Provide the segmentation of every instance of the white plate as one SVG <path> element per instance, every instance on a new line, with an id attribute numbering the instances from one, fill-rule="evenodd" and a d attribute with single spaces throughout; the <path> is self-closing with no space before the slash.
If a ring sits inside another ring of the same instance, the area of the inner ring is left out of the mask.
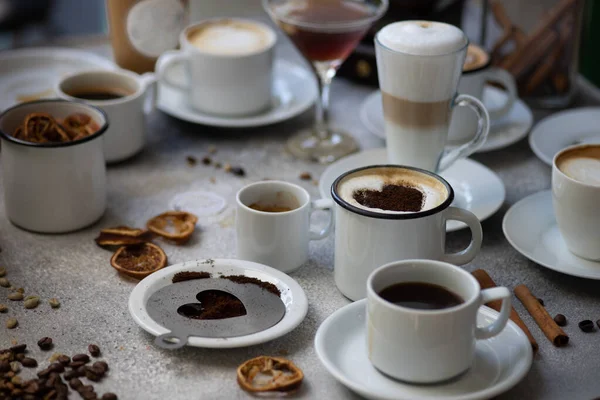
<path id="1" fill-rule="evenodd" d="M 551 191 L 542 191 L 529 196 L 514 204 L 507 212 L 503 220 L 503 232 L 508 241 L 515 249 L 526 257 L 538 264 L 553 270 L 566 274 L 579 277 L 600 280 L 600 262 L 589 261 L 576 256 L 568 250 L 558 228 L 554 214 Z"/>
<path id="2" fill-rule="evenodd" d="M 575 144 L 586 143 L 600 144 L 600 107 L 588 107 L 559 112 L 545 118 L 536 124 L 529 137 L 530 147 L 537 157 L 547 164 L 552 166 L 552 161 L 556 153 L 565 148 Z"/>
<path id="3" fill-rule="evenodd" d="M 172 116 L 188 122 L 213 126 L 233 128 L 238 127 L 254 127 L 272 124 L 292 118 L 306 111 L 314 102 L 317 97 L 317 88 L 315 78 L 312 73 L 299 64 L 283 60 L 276 60 L 274 69 L 273 108 L 260 114 L 244 117 L 224 117 L 200 112 L 192 108 L 188 103 L 187 93 L 164 84 L 159 84 L 159 93 L 157 107 L 164 112 Z M 172 80 L 180 83 L 187 84 L 183 64 L 176 64 L 167 72 Z"/>
<path id="4" fill-rule="evenodd" d="M 53 90 L 55 83 L 62 77 L 77 71 L 89 69 L 116 69 L 117 67 L 112 61 L 92 53 L 70 48 L 37 48 L 14 50 L 0 53 L 0 112 L 20 102 L 56 97 Z"/>
<path id="5" fill-rule="evenodd" d="M 463 208 L 474 213 L 481 222 L 494 214 L 503 204 L 505 197 L 505 187 L 500 178 L 492 171 L 483 165 L 470 159 L 462 159 L 453 164 L 450 168 L 442 172 L 441 176 L 447 180 L 455 191 L 455 198 L 452 205 L 458 207 Z M 385 164 L 387 159 L 386 149 L 370 149 L 345 157 L 330 165 L 322 174 L 319 181 L 319 187 L 321 198 L 331 198 L 330 188 L 333 183 L 341 174 L 350 170 L 370 165 Z M 467 227 L 462 222 L 454 221 L 447 221 L 447 231 L 454 231 Z"/>
<path id="6" fill-rule="evenodd" d="M 481 153 L 501 149 L 513 144 L 526 137 L 533 123 L 533 115 L 529 107 L 522 100 L 517 99 L 509 113 L 498 119 L 491 121 L 490 132 L 486 142 L 476 153 Z M 381 91 L 376 91 L 368 97 L 363 103 L 360 114 L 361 120 L 371 133 L 385 140 L 383 112 L 381 100 Z M 483 100 L 486 107 L 491 110 L 499 108 L 506 100 L 506 92 L 489 85 L 484 87 Z"/>
<path id="7" fill-rule="evenodd" d="M 339 309 L 324 321 L 318 329 L 315 340 L 315 347 L 317 355 L 324 366 L 336 379 L 353 391 L 369 399 L 386 400 L 422 400 L 426 399 L 461 400 L 487 399 L 505 392 L 522 380 L 529 370 L 532 362 L 532 347 L 527 337 L 519 327 L 510 320 L 504 330 L 497 336 L 490 339 L 477 341 L 474 365 L 466 374 L 451 382 L 434 385 L 412 385 L 394 380 L 380 373 L 373 367 L 368 358 L 366 342 L 366 300 L 361 300 Z M 486 325 L 497 319 L 498 313 L 486 306 L 479 308 L 478 325 Z M 399 362 L 410 362 L 410 360 L 399 360 Z"/>
<path id="8" fill-rule="evenodd" d="M 139 282 L 132 292 L 129 299 L 129 312 L 136 323 L 143 329 L 155 336 L 170 332 L 152 319 L 147 312 L 146 304 L 151 295 L 162 288 L 171 284 L 171 279 L 175 273 L 183 271 L 204 271 L 229 275 L 244 275 L 272 283 L 281 291 L 281 298 L 286 308 L 286 312 L 282 320 L 275 325 L 263 331 L 248 335 L 228 338 L 210 338 L 190 336 L 188 340 L 188 345 L 206 348 L 234 348 L 254 345 L 266 342 L 285 335 L 299 325 L 305 317 L 308 309 L 308 302 L 304 292 L 297 282 L 287 275 L 273 268 L 260 264 L 242 260 L 228 259 L 216 259 L 211 262 L 207 260 L 195 260 L 173 265 L 155 272 Z"/>

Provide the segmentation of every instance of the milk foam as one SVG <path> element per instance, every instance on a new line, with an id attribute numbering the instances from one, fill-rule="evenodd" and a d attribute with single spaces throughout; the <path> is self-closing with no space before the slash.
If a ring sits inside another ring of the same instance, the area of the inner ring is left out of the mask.
<path id="1" fill-rule="evenodd" d="M 392 50 L 417 55 L 441 55 L 455 52 L 466 45 L 466 41 L 465 36 L 460 29 L 452 25 L 440 22 L 422 21 L 403 21 L 390 24 L 381 29 L 377 36 L 380 43 Z"/>
<path id="2" fill-rule="evenodd" d="M 600 159 L 580 157 L 582 158 L 569 158 L 560 162 L 559 169 L 565 174 L 571 178 L 580 182 L 596 186 L 600 186 Z"/>
<path id="3" fill-rule="evenodd" d="M 361 190 L 366 190 L 381 191 L 385 185 L 399 185 L 412 187 L 421 191 L 424 197 L 424 201 L 421 211 L 429 210 L 436 207 L 445 201 L 448 196 L 448 192 L 445 186 L 438 180 L 428 175 L 415 171 L 396 168 L 382 168 L 380 169 L 365 170 L 350 175 L 341 181 L 337 187 L 337 193 L 344 201 L 358 208 L 373 212 L 389 214 L 406 214 L 411 212 L 393 211 L 367 207 L 357 202 L 354 198 L 354 193 Z"/>
<path id="4" fill-rule="evenodd" d="M 188 34 L 188 40 L 192 45 L 201 50 L 208 53 L 224 55 L 245 55 L 258 52 L 270 46 L 274 40 L 274 38 L 271 33 L 259 25 L 232 20 L 221 21 L 209 23 Z"/>

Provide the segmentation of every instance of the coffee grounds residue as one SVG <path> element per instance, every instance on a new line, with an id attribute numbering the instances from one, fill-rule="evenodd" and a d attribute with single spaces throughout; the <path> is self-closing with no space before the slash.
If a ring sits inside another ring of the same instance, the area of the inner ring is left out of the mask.
<path id="1" fill-rule="evenodd" d="M 279 297 L 281 294 L 280 290 L 272 283 L 262 281 L 256 278 L 249 277 L 242 275 L 234 275 L 230 276 L 221 276 L 222 279 L 227 279 L 233 282 L 240 284 L 253 284 L 258 286 L 269 292 L 274 294 Z"/>
<path id="2" fill-rule="evenodd" d="M 379 209 L 390 211 L 409 212 L 417 212 L 421 210 L 424 200 L 424 196 L 421 191 L 413 187 L 397 185 L 384 185 L 381 191 L 371 190 L 358 190 L 353 193 L 354 199 L 360 204 L 368 208 Z"/>
<path id="3" fill-rule="evenodd" d="M 211 320 L 231 318 L 247 315 L 246 309 L 242 302 L 235 296 L 229 293 L 219 290 L 207 290 L 199 293 L 197 296 L 199 303 L 192 303 L 184 305 L 178 308 L 177 312 L 181 315 L 189 318 L 201 320 Z"/>
<path id="4" fill-rule="evenodd" d="M 206 279 L 211 278 L 211 274 L 208 272 L 200 271 L 202 272 L 182 271 L 184 272 L 179 272 L 174 275 L 172 279 L 172 283 L 176 283 L 181 282 L 197 279 Z"/>

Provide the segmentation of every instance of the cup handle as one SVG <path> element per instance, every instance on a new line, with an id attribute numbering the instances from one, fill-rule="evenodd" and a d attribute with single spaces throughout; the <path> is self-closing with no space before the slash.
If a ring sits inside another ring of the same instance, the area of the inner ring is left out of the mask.
<path id="1" fill-rule="evenodd" d="M 444 214 L 445 221 L 450 220 L 456 220 L 466 223 L 470 229 L 472 234 L 472 238 L 470 244 L 464 249 L 458 252 L 449 254 L 445 253 L 441 260 L 455 265 L 461 265 L 466 264 L 473 260 L 478 253 L 481 247 L 483 234 L 481 225 L 477 217 L 469 211 L 455 207 L 449 207 Z"/>
<path id="2" fill-rule="evenodd" d="M 508 95 L 506 101 L 502 107 L 488 111 L 490 119 L 497 119 L 507 114 L 512 108 L 517 97 L 517 90 L 514 78 L 508 71 L 500 68 L 490 68 L 485 73 L 485 80 L 501 84 L 505 88 Z"/>
<path id="3" fill-rule="evenodd" d="M 167 72 L 172 65 L 178 63 L 187 59 L 187 55 L 177 50 L 171 50 L 165 52 L 161 55 L 157 61 L 155 69 L 156 69 L 156 74 L 160 82 L 181 90 L 187 90 L 187 87 L 169 79 Z"/>
<path id="4" fill-rule="evenodd" d="M 475 333 L 476 339 L 486 339 L 497 335 L 505 328 L 511 312 L 511 293 L 506 287 L 497 287 L 493 288 L 487 289 L 481 291 L 481 306 L 491 301 L 498 300 L 502 300 L 502 306 L 498 318 L 492 323 L 484 327 L 477 327 Z"/>
<path id="5" fill-rule="evenodd" d="M 320 231 L 315 231 L 311 229 L 309 239 L 312 240 L 319 240 L 323 239 L 329 235 L 332 229 L 334 224 L 333 209 L 333 201 L 329 199 L 319 199 L 311 202 L 311 214 L 315 211 L 319 210 L 326 211 L 329 215 L 329 221 L 327 225 Z"/>
<path id="6" fill-rule="evenodd" d="M 441 171 L 447 168 L 458 159 L 467 157 L 479 149 L 486 141 L 489 131 L 489 115 L 484 105 L 476 98 L 470 95 L 460 94 L 454 99 L 452 107 L 464 106 L 468 107 L 475 112 L 478 118 L 478 125 L 476 134 L 472 140 L 456 148 L 446 152 L 440 159 L 438 170 Z"/>
<path id="7" fill-rule="evenodd" d="M 154 110 L 156 106 L 158 94 L 157 81 L 156 75 L 153 73 L 146 73 L 140 76 L 140 82 L 143 87 L 146 97 L 144 104 L 144 113 L 149 114 Z"/>

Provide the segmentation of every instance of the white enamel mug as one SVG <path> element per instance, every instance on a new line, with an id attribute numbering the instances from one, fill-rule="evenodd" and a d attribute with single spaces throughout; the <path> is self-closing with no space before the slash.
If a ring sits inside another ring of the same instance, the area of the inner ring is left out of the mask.
<path id="1" fill-rule="evenodd" d="M 90 105 L 62 100 L 42 100 L 18 105 L 5 111 L 0 116 L 0 140 L 2 147 L 2 155 L 1 160 L 6 213 L 11 222 L 20 227 L 32 231 L 44 233 L 63 233 L 83 228 L 93 223 L 102 216 L 106 208 L 106 167 L 103 152 L 102 136 L 108 128 L 108 121 L 104 112 L 96 107 Z M 28 113 L 50 113 L 54 118 L 63 119 L 71 114 L 80 113 L 88 115 L 99 127 L 98 132 L 77 141 L 60 143 L 33 143 L 14 138 L 12 134 L 17 127 L 21 125 Z"/>
<path id="2" fill-rule="evenodd" d="M 157 90 L 155 86 L 156 81 L 154 75 L 150 73 L 141 76 L 132 72 L 124 70 L 109 71 L 104 70 L 77 72 L 60 80 L 55 89 L 56 94 L 61 98 L 68 100 L 84 102 L 99 107 L 106 112 L 111 124 L 103 139 L 105 158 L 107 162 L 119 162 L 131 157 L 141 151 L 145 144 L 146 117 L 155 107 Z M 118 99 L 105 100 L 90 100 L 74 97 L 69 94 L 90 90 L 98 92 L 104 89 L 127 93 L 129 94 Z"/>
<path id="3" fill-rule="evenodd" d="M 329 235 L 333 222 L 331 204 L 328 199 L 311 201 L 309 193 L 300 186 L 282 181 L 264 181 L 248 185 L 239 191 L 236 198 L 237 202 L 236 228 L 237 240 L 237 258 L 260 263 L 288 273 L 302 266 L 309 258 L 309 241 L 323 239 Z M 311 229 L 310 224 L 311 213 L 318 210 L 323 210 L 330 214 L 328 224 L 322 229 L 318 231 Z M 254 204 L 258 204 L 262 206 L 274 206 L 291 208 L 290 212 L 264 212 L 249 207 Z"/>
<path id="4" fill-rule="evenodd" d="M 367 329 L 368 355 L 373 366 L 383 373 L 396 379 L 412 383 L 427 384 L 444 381 L 459 376 L 469 369 L 474 360 L 476 340 L 490 338 L 500 333 L 506 325 L 511 311 L 510 291 L 505 286 L 482 290 L 478 282 L 471 274 L 449 263 L 429 260 L 404 260 L 390 263 L 379 268 L 370 275 L 367 284 Z M 426 310 L 404 307 L 385 300 L 378 293 L 393 284 L 418 282 L 439 285 L 461 297 L 463 303 L 449 308 L 434 310 Z M 497 320 L 485 327 L 477 327 L 477 316 L 479 307 L 492 300 L 502 300 L 502 307 Z"/>
<path id="5" fill-rule="evenodd" d="M 600 260 L 600 186 L 584 183 L 571 178 L 558 168 L 557 163 L 561 158 L 578 151 L 593 148 L 600 154 L 600 145 L 584 144 L 569 147 L 556 154 L 553 160 L 552 171 L 552 192 L 554 212 L 559 229 L 568 249 L 577 256 L 594 261 Z"/>
<path id="6" fill-rule="evenodd" d="M 449 183 L 439 176 L 431 172 L 412 167 L 392 165 L 366 166 L 347 172 L 336 179 L 332 186 L 332 197 L 335 202 L 335 263 L 334 276 L 337 287 L 345 296 L 352 300 L 358 300 L 366 297 L 366 282 L 369 274 L 381 265 L 397 260 L 412 259 L 427 259 L 440 260 L 459 265 L 465 264 L 473 260 L 480 250 L 482 239 L 482 230 L 480 222 L 475 215 L 466 210 L 450 206 L 454 198 L 454 192 Z M 338 191 L 338 186 L 343 180 L 370 169 L 376 171 L 380 169 L 407 169 L 436 178 L 445 187 L 445 201 L 430 210 L 410 213 L 378 213 L 356 207 L 342 199 Z M 446 220 L 458 220 L 468 225 L 473 235 L 468 247 L 456 253 L 445 253 Z"/>
<path id="7" fill-rule="evenodd" d="M 180 50 L 164 52 L 157 61 L 156 69 L 160 82 L 188 93 L 190 105 L 198 111 L 216 115 L 239 116 L 255 114 L 272 107 L 272 92 L 274 49 L 276 41 L 276 34 L 271 28 L 260 22 L 247 19 L 229 19 L 213 19 L 194 24 L 186 28 L 180 35 Z M 269 44 L 261 50 L 247 54 L 222 54 L 200 50 L 188 40 L 190 34 L 208 24 L 218 23 L 220 21 L 239 21 L 245 24 L 250 24 L 264 31 L 269 38 Z M 174 65 L 183 62 L 186 71 L 185 84 L 171 77 L 170 71 Z"/>

